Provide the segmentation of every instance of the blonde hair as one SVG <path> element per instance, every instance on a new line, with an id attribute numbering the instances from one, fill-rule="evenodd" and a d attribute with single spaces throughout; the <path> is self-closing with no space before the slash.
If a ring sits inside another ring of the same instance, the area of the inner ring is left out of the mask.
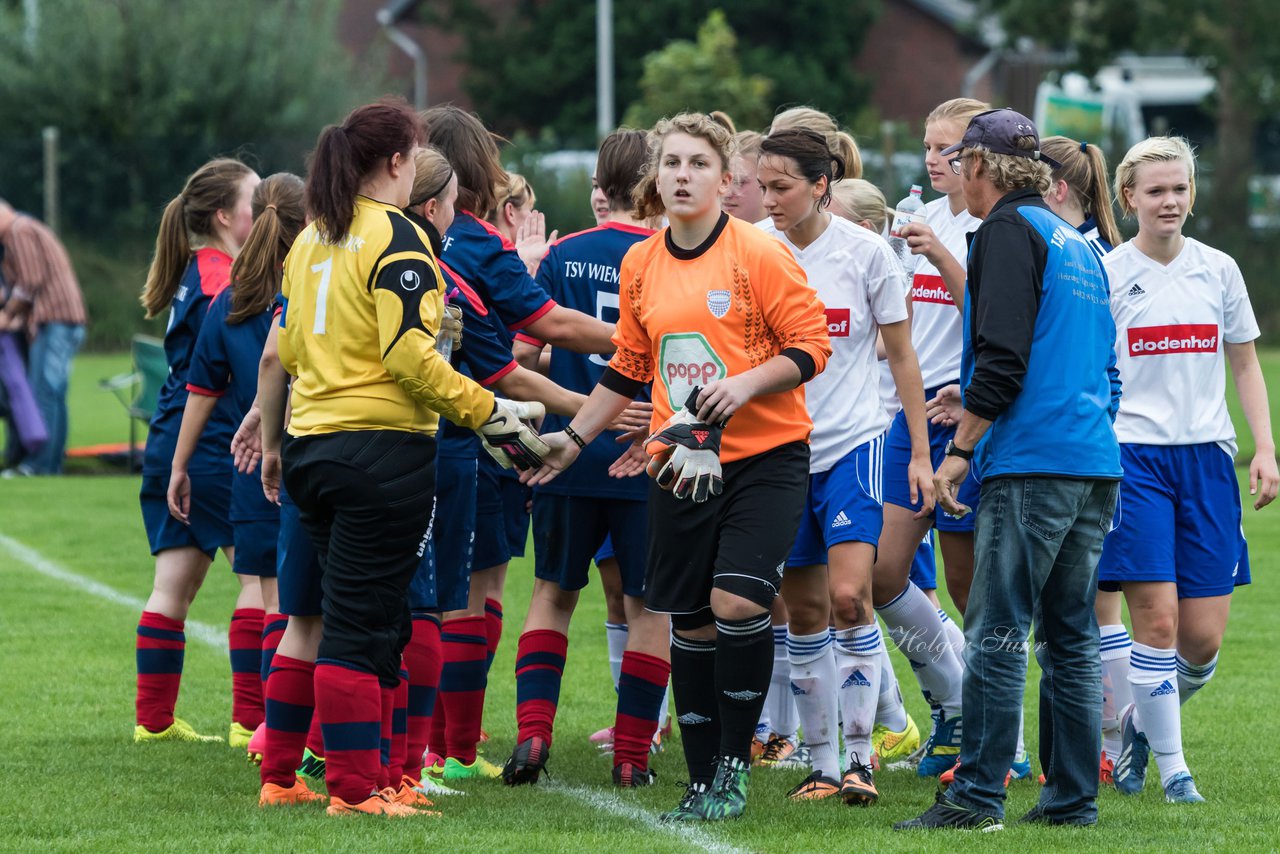
<path id="1" fill-rule="evenodd" d="M 865 221 L 870 223 L 876 233 L 883 233 L 887 220 L 887 203 L 882 191 L 872 183 L 863 179 L 844 179 L 831 183 L 831 212 L 857 224 Z"/>
<path id="2" fill-rule="evenodd" d="M 976 115 L 991 110 L 990 104 L 971 98 L 960 97 L 951 99 L 940 104 L 931 111 L 925 120 L 926 125 L 940 121 L 960 122 L 962 132 Z"/>
<path id="3" fill-rule="evenodd" d="M 1121 239 L 1112 208 L 1112 198 L 1108 182 L 1108 169 L 1104 153 L 1098 146 L 1061 136 L 1051 136 L 1041 141 L 1041 152 L 1063 165 L 1051 172 L 1051 179 L 1064 181 L 1078 202 L 1086 217 L 1094 217 L 1100 237 L 1113 247 L 1120 245 Z"/>
<path id="4" fill-rule="evenodd" d="M 757 131 L 749 130 L 744 130 L 736 133 L 734 137 L 737 147 L 737 154 L 741 157 L 747 157 L 758 158 L 763 135 Z"/>
<path id="5" fill-rule="evenodd" d="M 1115 178 L 1115 196 L 1124 215 L 1133 215 L 1136 211 L 1126 198 L 1124 190 L 1135 188 L 1138 169 L 1142 164 L 1181 161 L 1187 166 L 1189 184 L 1189 194 L 1188 213 L 1193 208 L 1196 196 L 1196 162 L 1192 147 L 1184 137 L 1158 136 L 1141 141 L 1130 148 L 1117 168 Z"/>
<path id="6" fill-rule="evenodd" d="M 964 150 L 965 160 L 973 159 L 982 161 L 984 174 L 1001 193 L 1007 193 L 1016 189 L 1031 188 L 1042 196 L 1048 193 L 1052 185 L 1051 170 L 1047 163 L 1027 157 L 996 153 L 983 146 L 973 146 Z M 1021 150 L 1034 151 L 1038 145 L 1035 135 L 1016 137 L 1015 144 Z"/>
<path id="7" fill-rule="evenodd" d="M 665 208 L 657 187 L 657 177 L 664 140 L 672 134 L 683 134 L 705 140 L 712 148 L 720 159 L 722 172 L 728 172 L 733 156 L 737 153 L 734 137 L 724 126 L 706 115 L 693 113 L 681 113 L 673 117 L 661 119 L 647 135 L 648 160 L 641 178 L 633 191 L 636 215 L 640 219 L 650 219 L 665 215 Z"/>
<path id="8" fill-rule="evenodd" d="M 768 132 L 773 133 L 786 129 L 807 129 L 821 134 L 825 137 L 829 149 L 840 156 L 845 165 L 847 177 L 860 178 L 864 172 L 860 151 L 855 140 L 848 132 L 841 130 L 834 116 L 804 105 L 783 110 L 774 117 Z"/>
<path id="9" fill-rule="evenodd" d="M 492 215 L 496 220 L 508 203 L 519 209 L 532 208 L 536 200 L 536 196 L 531 185 L 525 177 L 513 172 L 507 172 L 505 181 L 498 186 L 496 199 Z"/>
<path id="10" fill-rule="evenodd" d="M 447 186 L 454 173 L 454 169 L 441 151 L 431 145 L 425 145 L 418 148 L 415 155 L 415 179 L 411 190 L 409 207 L 414 208 L 440 195 Z"/>

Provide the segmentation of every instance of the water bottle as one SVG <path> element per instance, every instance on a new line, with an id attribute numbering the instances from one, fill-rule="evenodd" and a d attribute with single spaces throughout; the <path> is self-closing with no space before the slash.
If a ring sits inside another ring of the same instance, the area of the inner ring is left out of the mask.
<path id="1" fill-rule="evenodd" d="M 906 240 L 900 232 L 907 224 L 924 221 L 922 194 L 922 185 L 912 185 L 909 195 L 901 200 L 896 207 L 889 235 L 889 243 L 905 272 L 914 270 L 914 260 Z"/>
<path id="2" fill-rule="evenodd" d="M 438 335 L 436 339 L 435 348 L 438 354 L 446 361 L 450 361 L 453 349 L 453 336 L 449 332 L 445 326 L 451 313 L 450 311 L 451 305 L 447 295 L 444 302 L 445 315 L 442 319 L 442 324 Z"/>

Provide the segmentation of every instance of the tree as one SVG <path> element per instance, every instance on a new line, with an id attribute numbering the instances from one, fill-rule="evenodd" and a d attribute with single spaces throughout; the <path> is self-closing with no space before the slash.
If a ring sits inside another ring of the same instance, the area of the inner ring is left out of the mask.
<path id="1" fill-rule="evenodd" d="M 765 125 L 771 117 L 768 97 L 773 87 L 772 81 L 758 75 L 743 75 L 737 53 L 737 38 L 720 10 L 714 10 L 699 30 L 696 42 L 676 40 L 645 58 L 643 74 L 640 81 L 641 97 L 630 105 L 624 119 L 624 124 L 636 127 L 649 127 L 662 117 L 685 111 L 708 112 L 715 109 L 723 110 L 747 127 Z"/>
<path id="2" fill-rule="evenodd" d="M 249 156 L 262 171 L 302 170 L 304 156 L 322 125 L 336 120 L 380 85 L 377 75 L 360 74 L 336 37 L 340 0 L 221 1 L 217 3 L 174 3 L 167 0 L 42 0 L 33 40 L 17 3 L 0 6 L 0 161 L 5 163 L 0 191 L 28 209 L 40 209 L 40 130 L 49 124 L 60 128 L 63 149 L 62 196 L 65 219 L 74 231 L 101 236 L 151 232 L 165 202 L 179 190 L 184 177 L 210 156 L 229 153 Z"/>
<path id="3" fill-rule="evenodd" d="M 640 97 L 644 58 L 674 40 L 691 40 L 711 12 L 719 8 L 738 39 L 738 55 L 744 75 L 763 77 L 774 82 L 772 97 L 777 104 L 808 104 L 842 116 L 852 116 L 866 103 L 870 88 L 851 69 L 866 31 L 880 11 L 876 0 L 791 0 L 785 3 L 767 0 L 650 0 L 614 4 L 616 106 L 620 116 Z M 442 0 L 421 6 L 424 19 L 462 36 L 461 58 L 468 66 L 466 86 L 478 112 L 499 132 L 509 135 L 521 130 L 536 135 L 546 131 L 568 144 L 589 145 L 595 141 L 595 4 L 585 0 L 518 0 L 514 3 L 483 4 L 468 0 Z"/>
<path id="4" fill-rule="evenodd" d="M 1256 142 L 1260 118 L 1275 111 L 1280 95 L 1276 90 L 1275 69 L 1280 68 L 1280 32 L 1274 26 L 1274 0 L 1078 0 L 1065 4 L 1055 0 L 983 0 L 985 8 L 999 15 L 1009 37 L 1027 36 L 1052 47 L 1074 49 L 1083 70 L 1090 73 L 1118 54 L 1129 50 L 1138 53 L 1175 52 L 1206 59 L 1218 83 L 1212 106 L 1217 120 L 1212 197 L 1205 198 L 1215 242 L 1238 250 L 1247 236 L 1248 182 L 1256 163 Z"/>

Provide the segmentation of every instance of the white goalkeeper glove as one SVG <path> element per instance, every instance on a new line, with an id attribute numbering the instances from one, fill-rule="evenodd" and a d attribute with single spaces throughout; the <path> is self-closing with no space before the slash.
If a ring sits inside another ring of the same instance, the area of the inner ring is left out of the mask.
<path id="1" fill-rule="evenodd" d="M 694 387 L 683 409 L 673 414 L 645 443 L 645 450 L 651 457 L 646 470 L 660 488 L 667 489 L 678 499 L 689 497 L 696 503 L 703 503 L 711 497 L 721 495 L 723 488 L 722 470 L 719 455 L 723 425 L 712 425 L 699 421 L 696 416 L 697 398 L 702 389 Z"/>
<path id="2" fill-rule="evenodd" d="M 521 470 L 539 469 L 545 456 L 550 450 L 537 433 L 522 421 L 542 418 L 546 414 L 543 404 L 536 402 L 519 402 L 495 397 L 495 405 L 492 415 L 478 430 L 485 450 L 494 460 L 507 469 L 514 467 Z"/>

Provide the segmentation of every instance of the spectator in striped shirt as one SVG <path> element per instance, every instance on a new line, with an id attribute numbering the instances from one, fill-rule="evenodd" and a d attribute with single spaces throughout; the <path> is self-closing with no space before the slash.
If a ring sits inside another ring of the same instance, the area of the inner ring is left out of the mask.
<path id="1" fill-rule="evenodd" d="M 12 206 L 0 198 L 0 244 L 3 248 L 2 273 L 12 290 L 0 313 L 0 331 L 25 331 L 29 342 L 28 378 L 50 438 L 37 452 L 16 460 L 18 474 L 61 474 L 68 427 L 66 398 L 72 360 L 84 340 L 87 318 L 79 285 L 66 250 L 53 231 L 35 218 L 15 211 Z M 8 441 L 11 449 L 18 445 L 11 431 Z"/>

